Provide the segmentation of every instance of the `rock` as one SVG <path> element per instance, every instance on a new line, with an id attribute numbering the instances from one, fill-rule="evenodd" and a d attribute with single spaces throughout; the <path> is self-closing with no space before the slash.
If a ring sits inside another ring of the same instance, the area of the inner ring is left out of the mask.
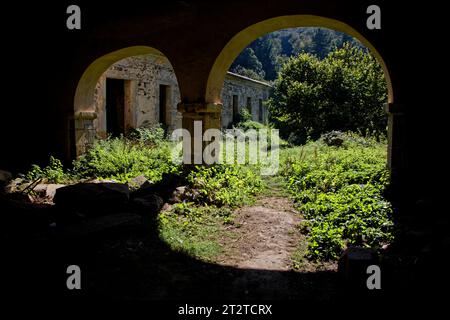
<path id="1" fill-rule="evenodd" d="M 31 204 L 33 203 L 33 199 L 29 194 L 17 192 L 15 192 L 6 195 L 6 199 L 16 204 L 26 205 Z"/>
<path id="2" fill-rule="evenodd" d="M 6 183 L 7 182 L 11 180 L 12 178 L 12 174 L 10 172 L 2 170 L 0 170 L 0 182 Z"/>
<path id="3" fill-rule="evenodd" d="M 348 247 L 340 258 L 338 264 L 338 268 L 339 272 L 347 283 L 349 285 L 352 287 L 364 290 L 367 290 L 366 281 L 368 276 L 366 271 L 368 266 L 373 265 L 377 265 L 379 264 L 377 255 L 371 249 L 358 247 Z"/>
<path id="4" fill-rule="evenodd" d="M 161 211 L 170 211 L 172 209 L 172 205 L 166 202 L 161 209 Z"/>
<path id="5" fill-rule="evenodd" d="M 130 210 L 136 213 L 143 215 L 154 215 L 160 211 L 164 203 L 162 198 L 157 195 L 153 194 L 133 198 L 130 204 Z"/>
<path id="6" fill-rule="evenodd" d="M 106 180 L 96 179 L 92 179 L 94 180 L 89 180 L 88 183 L 102 184 L 103 183 L 118 183 L 117 181 L 113 180 Z"/>
<path id="7" fill-rule="evenodd" d="M 342 132 L 338 131 L 332 131 L 322 135 L 323 141 L 329 146 L 338 146 L 338 147 L 342 145 L 344 141 L 344 135 Z"/>
<path id="8" fill-rule="evenodd" d="M 53 199 L 56 193 L 56 190 L 62 187 L 66 186 L 62 184 L 39 184 L 32 190 L 34 191 L 39 195 L 44 198 L 46 198 L 50 201 L 53 201 Z"/>
<path id="9" fill-rule="evenodd" d="M 25 181 L 21 178 L 17 178 L 15 179 L 10 181 L 4 188 L 4 192 L 7 193 L 12 193 L 20 191 L 26 188 L 29 184 L 30 183 L 25 183 Z"/>
<path id="10" fill-rule="evenodd" d="M 128 184 L 130 190 L 137 190 L 143 187 L 153 184 L 152 182 L 147 179 L 143 174 L 132 179 Z"/>
<path id="11" fill-rule="evenodd" d="M 173 192 L 171 196 L 168 201 L 168 202 L 172 204 L 174 203 L 178 203 L 182 202 L 185 196 L 187 186 L 182 186 L 181 187 L 177 187 Z"/>
<path id="12" fill-rule="evenodd" d="M 187 198 L 191 199 L 189 200 L 194 200 L 198 199 L 201 195 L 199 191 L 196 189 L 189 188 L 187 189 L 186 189 L 184 197 Z"/>
<path id="13" fill-rule="evenodd" d="M 89 216 L 98 216 L 122 211 L 128 203 L 129 199 L 129 189 L 126 184 L 112 183 L 79 183 L 77 184 L 58 188 L 54 197 L 54 202 L 58 208 L 71 211 L 77 211 Z"/>
<path id="14" fill-rule="evenodd" d="M 117 214 L 98 217 L 90 218 L 78 223 L 68 225 L 64 225 L 60 226 L 56 224 L 55 226 L 57 230 L 56 231 L 60 236 L 65 237 L 83 237 L 102 232 L 115 230 L 126 227 L 140 225 L 141 223 L 141 218 L 139 215 L 131 213 L 117 213 Z"/>
<path id="15" fill-rule="evenodd" d="M 142 195 L 155 194 L 162 198 L 166 201 L 170 199 L 175 189 L 181 185 L 186 184 L 185 178 L 182 177 L 176 174 L 171 173 L 169 174 L 163 174 L 162 180 L 157 183 L 153 184 L 145 184 L 141 186 L 141 188 L 133 192 L 133 197 L 141 197 Z"/>

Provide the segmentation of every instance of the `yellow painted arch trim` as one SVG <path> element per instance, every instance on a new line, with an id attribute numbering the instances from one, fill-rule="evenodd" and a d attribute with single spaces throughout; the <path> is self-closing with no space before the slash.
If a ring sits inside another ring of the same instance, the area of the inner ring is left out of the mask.
<path id="1" fill-rule="evenodd" d="M 347 24 L 337 20 L 313 15 L 287 15 L 273 18 L 259 22 L 248 27 L 236 34 L 225 46 L 217 57 L 209 74 L 205 96 L 207 102 L 214 103 L 220 103 L 220 95 L 226 73 L 233 62 L 242 51 L 251 43 L 260 37 L 272 32 L 282 29 L 304 27 L 323 27 L 343 32 L 356 38 L 364 45 L 368 48 L 380 64 L 383 70 L 387 84 L 388 92 L 388 102 L 393 103 L 394 98 L 391 80 L 386 64 L 380 54 L 372 44 L 363 36 L 353 28 Z"/>

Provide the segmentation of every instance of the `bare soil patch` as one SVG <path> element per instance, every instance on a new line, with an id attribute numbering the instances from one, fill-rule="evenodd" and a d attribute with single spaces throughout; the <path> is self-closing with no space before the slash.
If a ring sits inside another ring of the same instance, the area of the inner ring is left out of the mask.
<path id="1" fill-rule="evenodd" d="M 259 200 L 255 205 L 242 207 L 236 211 L 237 216 L 234 225 L 228 229 L 233 235 L 231 241 L 226 239 L 223 245 L 225 249 L 223 255 L 219 260 L 220 264 L 227 265 L 239 268 L 252 269 L 279 270 L 290 270 L 292 266 L 291 257 L 302 237 L 296 228 L 301 219 L 295 212 L 288 198 L 277 197 L 267 197 Z"/>

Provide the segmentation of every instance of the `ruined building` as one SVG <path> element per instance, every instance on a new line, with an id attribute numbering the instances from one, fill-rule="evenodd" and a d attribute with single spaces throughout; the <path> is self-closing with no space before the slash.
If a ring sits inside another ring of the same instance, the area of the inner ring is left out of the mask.
<path id="1" fill-rule="evenodd" d="M 109 134 L 116 136 L 126 132 L 131 128 L 155 125 L 160 122 L 170 131 L 182 127 L 182 115 L 177 109 L 180 99 L 180 92 L 174 71 L 168 60 L 163 56 L 149 54 L 126 58 L 115 63 L 100 77 L 95 90 L 95 114 L 93 118 L 91 139 L 95 137 L 106 138 Z M 269 97 L 271 86 L 266 83 L 228 72 L 226 76 L 221 94 L 223 105 L 221 112 L 221 128 L 227 128 L 237 121 L 237 116 L 241 108 L 246 107 L 250 111 L 253 120 L 264 123 L 267 119 L 267 112 L 264 101 Z"/>

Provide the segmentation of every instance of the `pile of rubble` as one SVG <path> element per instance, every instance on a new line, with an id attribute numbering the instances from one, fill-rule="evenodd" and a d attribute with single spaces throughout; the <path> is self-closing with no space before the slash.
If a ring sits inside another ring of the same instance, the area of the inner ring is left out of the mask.
<path id="1" fill-rule="evenodd" d="M 90 180 L 67 185 L 49 183 L 43 179 L 28 181 L 22 177 L 15 178 L 8 172 L 0 170 L 0 205 L 10 219 L 10 224 L 17 225 L 29 224 L 43 232 L 47 232 L 63 236 L 81 236 L 109 229 L 131 225 L 140 225 L 154 222 L 158 212 L 162 210 L 168 210 L 173 203 L 181 202 L 186 192 L 186 187 L 181 185 L 184 181 L 178 176 L 168 174 L 158 183 L 153 183 L 142 176 L 137 177 L 128 183 L 120 183 L 110 180 Z"/>

